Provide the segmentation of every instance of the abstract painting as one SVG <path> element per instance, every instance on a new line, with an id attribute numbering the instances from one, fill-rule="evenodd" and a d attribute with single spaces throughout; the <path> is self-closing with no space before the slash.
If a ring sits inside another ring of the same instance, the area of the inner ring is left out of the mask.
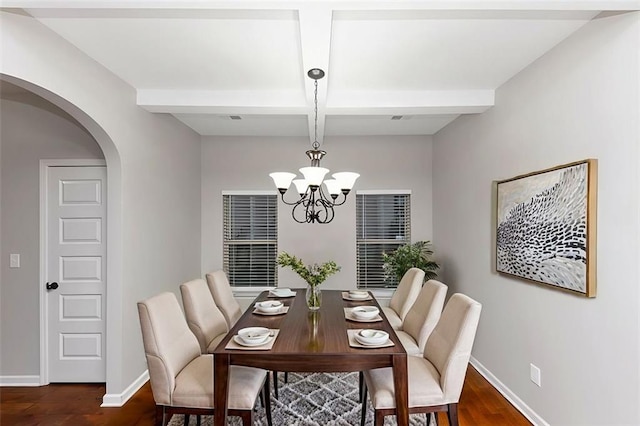
<path id="1" fill-rule="evenodd" d="M 597 160 L 589 159 L 528 174 L 497 182 L 496 261 L 496 271 L 555 287 L 588 297 L 595 297 L 596 289 L 595 235 L 596 217 Z"/>

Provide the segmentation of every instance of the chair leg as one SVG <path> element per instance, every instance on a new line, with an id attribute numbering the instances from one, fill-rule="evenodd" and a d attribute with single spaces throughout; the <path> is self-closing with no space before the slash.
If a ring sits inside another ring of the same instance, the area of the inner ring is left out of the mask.
<path id="1" fill-rule="evenodd" d="M 270 395 L 270 379 L 269 374 L 267 374 L 265 382 L 263 389 L 265 404 L 265 409 L 267 420 L 267 424 L 268 426 L 272 426 L 271 400 Z"/>
<path id="2" fill-rule="evenodd" d="M 367 399 L 367 391 L 366 384 L 365 384 L 361 382 L 360 399 L 362 403 L 361 412 L 361 419 L 360 426 L 364 426 L 365 425 L 367 404 L 366 405 Z"/>
<path id="3" fill-rule="evenodd" d="M 159 405 L 156 405 L 155 420 L 155 425 L 158 426 L 164 426 L 165 424 L 165 418 L 164 407 Z"/>
<path id="4" fill-rule="evenodd" d="M 197 421 L 196 422 L 196 426 L 201 426 L 201 420 L 202 416 L 201 415 L 197 415 L 196 417 Z"/>
<path id="5" fill-rule="evenodd" d="M 448 409 L 447 413 L 450 426 L 457 426 L 459 425 L 458 420 L 458 407 L 457 403 L 451 403 L 453 404 L 448 404 Z"/>
<path id="6" fill-rule="evenodd" d="M 185 426 L 189 425 L 190 420 L 190 416 L 189 414 L 185 414 L 184 417 L 184 424 Z"/>
<path id="7" fill-rule="evenodd" d="M 242 421 L 242 425 L 245 426 L 252 426 L 253 424 L 253 410 L 247 410 L 242 412 L 240 415 Z"/>
<path id="8" fill-rule="evenodd" d="M 383 426 L 384 422 L 384 415 L 382 411 L 379 411 L 374 409 L 374 426 Z"/>
<path id="9" fill-rule="evenodd" d="M 288 383 L 288 372 L 285 372 L 284 375 L 284 383 Z"/>
<path id="10" fill-rule="evenodd" d="M 278 384 L 277 371 L 274 370 L 273 373 L 274 391 L 274 392 L 276 399 L 279 399 L 278 390 Z"/>
<path id="11" fill-rule="evenodd" d="M 363 397 L 364 387 L 364 376 L 362 371 L 360 371 L 359 374 L 359 402 L 362 402 L 365 398 Z"/>

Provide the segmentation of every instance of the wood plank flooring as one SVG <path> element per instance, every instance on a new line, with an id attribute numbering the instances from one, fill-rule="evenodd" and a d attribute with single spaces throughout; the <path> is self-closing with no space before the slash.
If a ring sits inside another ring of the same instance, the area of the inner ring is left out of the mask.
<path id="1" fill-rule="evenodd" d="M 103 384 L 56 384 L 40 387 L 0 387 L 0 425 L 5 426 L 63 426 L 104 425 L 153 426 L 155 407 L 149 383 L 146 383 L 122 408 L 99 408 L 106 388 Z M 460 426 L 528 426 L 532 424 L 519 412 L 472 367 L 469 367 L 459 406 Z M 439 425 L 448 425 L 445 415 L 440 414 Z"/>

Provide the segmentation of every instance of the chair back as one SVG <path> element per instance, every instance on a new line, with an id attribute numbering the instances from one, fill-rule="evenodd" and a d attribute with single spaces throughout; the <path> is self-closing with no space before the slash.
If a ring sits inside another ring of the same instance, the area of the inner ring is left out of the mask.
<path id="1" fill-rule="evenodd" d="M 424 353 L 425 358 L 433 364 L 440 374 L 440 383 L 446 403 L 453 403 L 459 401 L 480 316 L 481 304 L 465 295 L 456 292 L 450 299 L 446 305 L 438 323 L 428 339 Z"/>
<path id="2" fill-rule="evenodd" d="M 424 283 L 425 272 L 418 268 L 410 268 L 403 276 L 394 293 L 389 303 L 389 307 L 395 311 L 403 322 L 409 310 L 413 305 L 422 287 L 423 281 Z"/>
<path id="3" fill-rule="evenodd" d="M 207 283 L 216 304 L 223 314 L 227 323 L 229 329 L 235 324 L 242 314 L 242 309 L 235 299 L 230 285 L 225 272 L 220 270 L 206 274 Z"/>
<path id="4" fill-rule="evenodd" d="M 429 280 L 423 286 L 415 302 L 408 312 L 403 323 L 403 330 L 414 338 L 417 343 L 421 353 L 423 353 L 429 336 L 432 332 L 437 324 L 441 316 L 448 288 L 446 285 L 436 280 Z"/>
<path id="5" fill-rule="evenodd" d="M 174 293 L 165 292 L 137 304 L 142 333 L 144 347 L 153 395 L 157 404 L 167 405 L 171 404 L 172 393 L 175 388 L 175 378 L 182 369 L 194 359 L 200 356 L 200 348 L 196 338 L 187 325 L 178 301 Z"/>
<path id="6" fill-rule="evenodd" d="M 180 287 L 187 324 L 197 339 L 200 346 L 201 353 L 207 354 L 210 343 L 217 337 L 223 334 L 227 333 L 228 329 L 225 317 L 216 305 L 211 292 L 206 282 L 202 279 L 196 279 L 180 285 Z"/>

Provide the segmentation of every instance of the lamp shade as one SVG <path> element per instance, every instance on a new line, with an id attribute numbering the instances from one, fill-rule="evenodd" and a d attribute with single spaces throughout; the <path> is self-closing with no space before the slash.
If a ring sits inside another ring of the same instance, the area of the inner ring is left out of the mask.
<path id="1" fill-rule="evenodd" d="M 355 182 L 360 175 L 358 173 L 350 172 L 339 172 L 332 174 L 333 178 L 337 180 L 341 189 L 346 190 L 350 190 L 354 187 Z"/>
<path id="2" fill-rule="evenodd" d="M 297 190 L 300 195 L 304 195 L 306 193 L 308 186 L 308 182 L 304 179 L 296 179 L 292 181 L 296 187 Z"/>
<path id="3" fill-rule="evenodd" d="M 306 167 L 298 169 L 304 176 L 304 178 L 310 186 L 320 186 L 325 176 L 330 170 L 322 167 L 310 166 L 312 167 Z"/>
<path id="4" fill-rule="evenodd" d="M 273 180 L 275 184 L 278 189 L 288 189 L 292 181 L 296 176 L 294 173 L 286 172 L 274 172 L 269 175 Z"/>
<path id="5" fill-rule="evenodd" d="M 328 179 L 324 181 L 324 183 L 330 195 L 338 195 L 342 192 L 341 191 L 340 185 L 338 181 L 334 179 Z"/>

